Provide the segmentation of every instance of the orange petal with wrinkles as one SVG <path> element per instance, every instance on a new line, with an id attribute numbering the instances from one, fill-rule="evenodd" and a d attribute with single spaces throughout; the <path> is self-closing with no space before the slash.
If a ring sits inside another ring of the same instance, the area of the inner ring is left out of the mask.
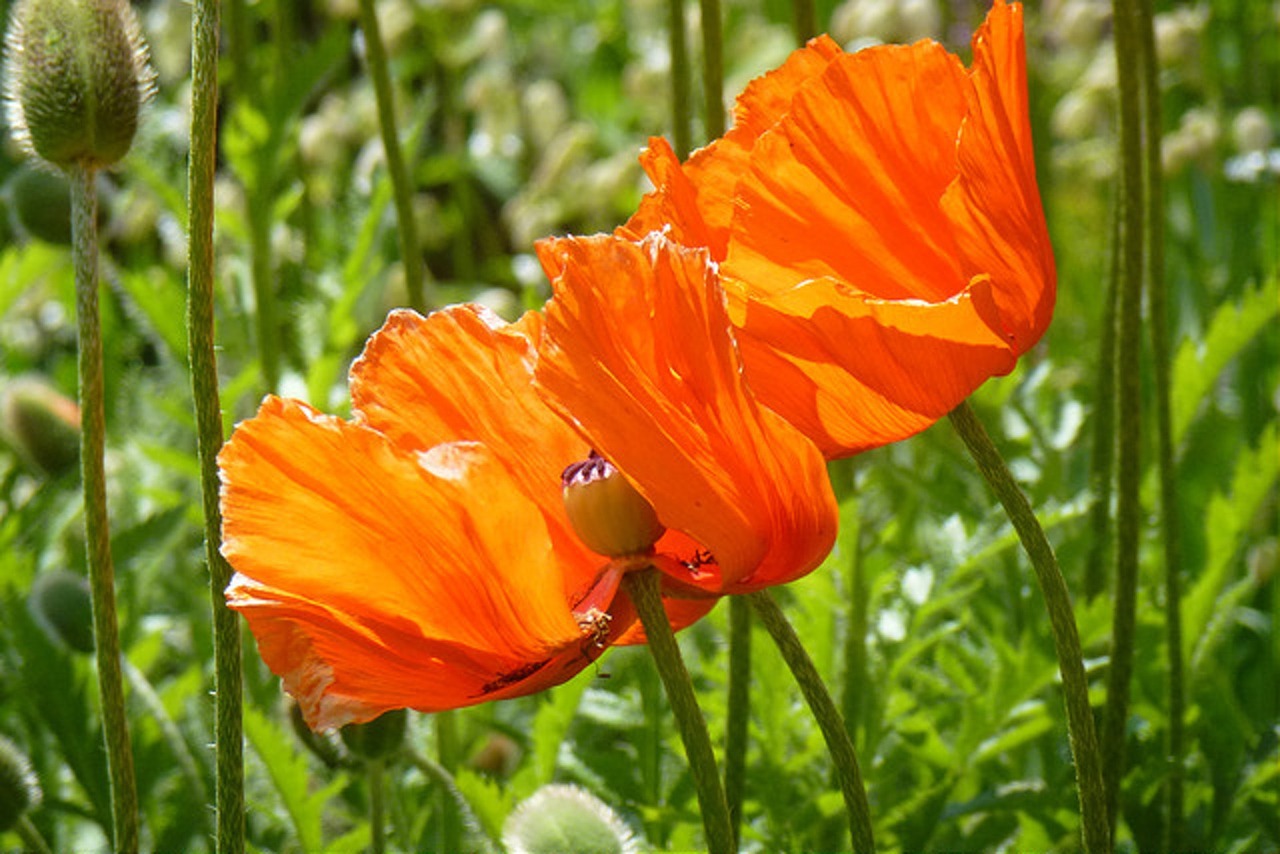
<path id="1" fill-rule="evenodd" d="M 240 425 L 218 458 L 222 474 L 223 552 L 238 573 L 228 592 L 229 605 L 245 614 L 269 666 L 282 677 L 312 725 L 323 728 L 372 718 L 390 708 L 444 709 L 535 691 L 570 677 L 588 663 L 581 631 L 563 594 L 562 567 L 537 504 L 524 496 L 505 467 L 483 446 L 470 443 L 443 445 L 425 452 L 407 450 L 367 427 L 318 414 L 302 403 L 267 398 L 256 417 Z"/>
<path id="2" fill-rule="evenodd" d="M 653 505 L 663 523 L 700 543 L 714 555 L 719 571 L 688 583 L 714 593 L 745 592 L 795 579 L 816 567 L 833 546 L 837 512 L 820 452 L 795 429 L 771 410 L 758 405 L 744 380 L 717 279 L 705 251 L 683 248 L 657 233 L 638 243 L 611 236 L 544 240 L 536 248 L 553 285 L 536 378 L 552 404 L 575 422 L 594 448 L 611 461 Z"/>

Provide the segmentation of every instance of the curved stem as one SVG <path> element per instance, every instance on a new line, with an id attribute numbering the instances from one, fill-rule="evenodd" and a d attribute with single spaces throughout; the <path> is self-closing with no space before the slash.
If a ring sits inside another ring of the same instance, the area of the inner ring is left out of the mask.
<path id="1" fill-rule="evenodd" d="M 1118 403 L 1119 437 L 1117 467 L 1116 571 L 1112 641 L 1102 739 L 1108 815 L 1112 833 L 1117 823 L 1120 788 L 1125 766 L 1126 736 L 1136 631 L 1136 602 L 1139 540 L 1141 529 L 1140 483 L 1141 419 L 1141 310 L 1143 281 L 1144 203 L 1141 94 L 1137 64 L 1142 50 L 1137 21 L 1136 0 L 1114 0 L 1113 12 L 1119 96 L 1120 290 L 1120 313 L 1118 347 Z"/>
<path id="2" fill-rule="evenodd" d="M 81 427 L 80 459 L 84 500 L 84 515 L 98 681 L 111 788 L 115 851 L 136 852 L 139 845 L 139 821 L 134 767 L 126 718 L 105 483 L 105 427 L 103 361 L 98 296 L 97 200 L 94 169 L 79 165 L 70 169 L 73 245 L 77 306 Z"/>
<path id="3" fill-rule="evenodd" d="M 420 249 L 412 201 L 412 190 L 400 144 L 395 114 L 394 98 L 386 52 L 381 37 L 374 0 L 359 0 L 360 27 L 364 34 L 366 60 L 375 90 L 381 134 L 390 182 L 393 188 L 402 261 L 410 306 L 421 313 L 427 310 L 426 280 L 430 277 Z"/>
<path id="4" fill-rule="evenodd" d="M 695 697 L 691 681 L 661 599 L 659 575 L 655 568 L 629 572 L 624 578 L 624 583 L 643 624 L 651 654 L 659 672 L 681 735 L 702 814 L 708 852 L 712 854 L 726 854 L 735 850 L 729 814 L 706 724 Z"/>
<path id="5" fill-rule="evenodd" d="M 727 698 L 727 713 L 724 755 L 724 787 L 736 850 L 739 844 L 746 776 L 746 760 L 750 703 L 751 653 L 751 612 L 747 603 L 740 595 L 729 598 L 729 676 Z"/>
<path id="6" fill-rule="evenodd" d="M 487 852 L 493 850 L 492 840 L 483 834 L 481 826 L 470 805 L 458 787 L 452 774 L 437 762 L 411 748 L 405 748 L 401 754 L 429 779 L 439 787 L 448 799 L 452 801 L 462 821 L 472 832 L 469 843 L 473 843 L 478 839 L 484 842 L 482 850 Z"/>
<path id="7" fill-rule="evenodd" d="M 456 714 L 452 709 L 435 713 L 433 722 L 435 731 L 437 752 L 440 765 L 451 775 L 457 766 L 458 739 Z M 442 795 L 438 803 L 441 813 L 441 819 L 439 827 L 440 850 L 447 851 L 458 850 L 461 843 L 461 829 L 458 812 L 449 798 Z"/>
<path id="8" fill-rule="evenodd" d="M 1112 848 L 1098 745 L 1079 636 L 1069 592 L 1052 548 L 1042 527 L 984 428 L 967 402 L 963 402 L 948 416 L 981 473 L 1003 506 L 1030 560 L 1044 599 L 1050 622 L 1062 680 L 1070 744 L 1077 775 L 1084 849 L 1089 852 L 1106 852 Z"/>
<path id="9" fill-rule="evenodd" d="M 370 806 L 371 842 L 371 851 L 375 854 L 383 854 L 386 849 L 386 837 L 384 825 L 384 762 L 380 758 L 369 762 L 367 766 Z"/>
<path id="10" fill-rule="evenodd" d="M 706 119 L 706 135 L 709 140 L 714 140 L 724 135 L 726 128 L 724 97 L 722 17 L 720 0 L 700 0 L 703 53 L 703 88 Z"/>
<path id="11" fill-rule="evenodd" d="M 226 605 L 224 593 L 232 572 L 219 550 L 221 526 L 217 454 L 224 441 L 215 349 L 213 224 L 218 90 L 217 75 L 220 6 L 217 0 L 196 0 L 193 7 L 191 144 L 188 177 L 188 280 L 187 313 L 188 354 L 195 410 L 205 537 L 214 638 L 214 670 L 216 781 L 216 850 L 222 854 L 236 854 L 244 850 L 245 829 L 242 699 L 241 642 L 238 617 Z"/>
<path id="12" fill-rule="evenodd" d="M 18 816 L 14 830 L 22 841 L 25 850 L 38 854 L 52 854 L 52 850 L 43 836 L 26 815 Z"/>
<path id="13" fill-rule="evenodd" d="M 769 592 L 763 589 L 747 596 L 762 624 L 770 634 L 801 689 L 827 744 L 837 774 L 849 819 L 853 850 L 857 852 L 870 852 L 875 850 L 872 822 L 865 787 L 853 743 L 842 717 L 812 661 L 795 631 Z"/>

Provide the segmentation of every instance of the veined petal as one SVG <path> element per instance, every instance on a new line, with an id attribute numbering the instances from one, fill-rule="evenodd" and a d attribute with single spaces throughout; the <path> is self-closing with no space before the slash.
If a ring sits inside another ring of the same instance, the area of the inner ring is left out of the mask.
<path id="1" fill-rule="evenodd" d="M 361 420 L 408 450 L 424 450 L 442 442 L 479 441 L 506 467 L 522 492 L 541 508 L 557 552 L 566 563 L 568 594 L 592 579 L 604 561 L 580 544 L 564 513 L 559 475 L 567 465 L 586 457 L 589 448 L 577 434 L 536 392 L 533 381 L 537 342 L 542 333 L 542 316 L 531 311 L 510 325 L 484 307 L 458 304 L 423 317 L 412 310 L 394 310 L 351 368 L 352 405 Z"/>
<path id="2" fill-rule="evenodd" d="M 543 240 L 536 248 L 554 286 L 536 377 L 551 403 L 579 425 L 584 436 L 632 482 L 654 507 L 663 523 L 692 537 L 713 553 L 720 572 L 690 583 L 718 593 L 747 591 L 793 579 L 817 567 L 833 543 L 837 511 L 818 449 L 783 419 L 757 403 L 744 381 L 719 286 L 705 250 L 684 249 L 656 233 L 638 243 L 611 236 Z"/>
<path id="3" fill-rule="evenodd" d="M 989 284 L 984 278 L 960 295 L 944 302 L 878 300 L 853 292 L 840 282 L 825 278 L 807 282 L 781 294 L 739 304 L 746 314 L 737 335 L 748 377 L 759 398 L 780 411 L 831 458 L 896 441 L 923 430 L 956 406 L 987 378 L 1013 369 L 1015 357 L 983 320 L 982 303 L 990 304 Z M 775 346 L 778 341 L 789 342 L 786 348 Z"/>
<path id="4" fill-rule="evenodd" d="M 408 451 L 372 429 L 316 413 L 304 404 L 268 397 L 255 417 L 240 425 L 218 457 L 222 476 L 223 553 L 254 593 L 229 601 L 244 610 L 252 628 L 273 636 L 263 655 L 287 682 L 315 678 L 289 672 L 292 664 L 321 662 L 331 670 L 330 685 L 364 684 L 356 670 L 392 653 L 441 679 L 457 676 L 455 700 L 477 686 L 508 687 L 512 675 L 578 646 L 583 636 L 563 591 L 562 566 L 540 512 L 491 452 L 474 442 L 442 445 L 425 452 Z M 439 708 L 435 692 L 403 705 Z M 308 715 L 319 718 L 321 705 L 312 689 L 298 699 L 313 698 Z M 343 656 L 344 642 L 363 637 L 350 657 Z M 333 646 L 298 649 L 315 638 Z M 376 702 L 348 687 L 342 695 Z M 469 701 L 491 699 L 491 690 Z"/>
<path id="5" fill-rule="evenodd" d="M 727 246 L 737 183 L 747 167 L 749 155 L 758 138 L 785 114 L 796 91 L 809 79 L 819 74 L 831 60 L 842 54 L 840 47 L 825 34 L 811 40 L 804 48 L 794 51 L 783 65 L 752 81 L 735 102 L 734 125 L 722 138 L 695 152 L 683 166 L 666 140 L 655 136 L 640 161 L 656 190 L 644 197 L 635 215 L 617 233 L 638 241 L 650 232 L 669 228 L 671 238 L 682 245 L 709 247 L 713 260 L 723 260 Z"/>

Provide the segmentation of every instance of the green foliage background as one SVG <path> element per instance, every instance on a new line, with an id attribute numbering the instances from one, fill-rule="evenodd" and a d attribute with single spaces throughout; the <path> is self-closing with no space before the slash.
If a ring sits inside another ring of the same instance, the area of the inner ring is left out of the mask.
<path id="1" fill-rule="evenodd" d="M 1280 11 L 1265 0 L 1217 0 L 1158 4 L 1166 159 L 1166 264 L 1175 347 L 1173 388 L 1188 690 L 1187 849 L 1249 852 L 1280 849 L 1279 427 L 1280 91 Z M 831 465 L 843 513 L 840 543 L 823 568 L 779 594 L 854 729 L 880 843 L 887 850 L 1068 850 L 1078 844 L 1076 803 L 1055 659 L 1042 604 L 1015 536 L 946 423 L 910 440 Z M 480 299 L 510 317 L 549 295 L 530 248 L 540 235 L 605 231 L 627 217 L 646 188 L 635 158 L 647 137 L 670 131 L 665 5 L 654 0 L 477 2 L 381 2 L 422 241 L 439 303 Z M 133 737 L 147 848 L 197 851 L 212 845 L 211 638 L 183 314 L 189 6 L 158 2 L 139 5 L 159 76 L 159 95 L 125 164 L 102 177 L 109 494 Z M 277 294 L 283 392 L 345 414 L 345 368 L 390 308 L 406 300 L 388 179 L 351 2 L 276 0 L 248 6 L 242 56 L 225 56 L 217 209 L 218 341 L 226 429 L 252 413 L 265 390 L 255 342 L 254 264 Z M 1103 700 L 1111 598 L 1080 595 L 1096 535 L 1088 523 L 1090 455 L 1115 182 L 1114 62 L 1106 4 L 1061 0 L 1028 9 L 1028 60 L 1040 182 L 1059 265 L 1058 312 L 1044 341 L 1011 376 L 990 381 L 973 398 L 1043 520 L 1072 586 L 1097 708 Z M 437 850 L 461 814 L 469 847 L 497 839 L 513 806 L 550 781 L 576 781 L 618 810 L 649 847 L 682 851 L 700 846 L 701 826 L 682 752 L 645 650 L 624 649 L 547 694 L 456 712 L 452 793 L 431 772 L 439 721 L 410 715 L 412 751 L 388 767 L 390 845 L 401 850 Z M 100 849 L 110 813 L 91 662 L 37 623 L 27 599 L 37 576 L 85 569 L 77 476 L 34 469 L 11 437 L 0 449 L 0 731 L 28 753 L 46 796 L 31 818 L 56 850 Z M 357 850 L 370 844 L 367 780 L 333 738 L 306 749 L 250 640 L 246 656 L 248 842 L 257 851 Z M 75 396 L 74 297 L 63 188 L 0 150 L 0 388 L 31 374 Z M 744 848 L 769 851 L 835 850 L 847 845 L 844 810 L 821 738 L 766 635 L 755 641 Z M 1168 711 L 1154 428 L 1146 427 L 1137 656 L 1119 846 L 1130 851 L 1160 848 Z M 963 55 L 984 5 L 867 2 L 819 3 L 819 24 L 849 44 L 937 36 Z M 784 2 L 726 4 L 726 96 L 783 59 L 794 43 Z M 722 738 L 725 692 L 725 608 L 681 635 L 714 739 Z M 1271 134 L 1255 146 L 1244 111 Z"/>

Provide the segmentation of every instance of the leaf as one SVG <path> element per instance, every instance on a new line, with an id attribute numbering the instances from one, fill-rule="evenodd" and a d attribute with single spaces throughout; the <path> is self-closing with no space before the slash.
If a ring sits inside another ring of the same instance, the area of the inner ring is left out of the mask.
<path id="1" fill-rule="evenodd" d="M 136 272 L 120 271 L 117 281 L 125 297 L 125 309 L 130 318 L 161 343 L 172 362 L 185 367 L 187 360 L 187 349 L 185 319 L 186 305 L 184 283 L 170 272 L 160 267 L 153 267 L 148 270 Z"/>
<path id="2" fill-rule="evenodd" d="M 1233 561 L 1255 515 L 1280 476 L 1280 438 L 1277 434 L 1277 424 L 1274 420 L 1263 431 L 1256 448 L 1243 450 L 1237 460 L 1229 494 L 1215 494 L 1210 501 L 1205 515 L 1206 563 L 1203 571 L 1184 599 L 1183 610 L 1184 656 L 1190 657 L 1192 651 L 1206 636 L 1206 628 L 1217 607 L 1220 595 L 1231 579 Z"/>
<path id="3" fill-rule="evenodd" d="M 346 774 L 339 773 L 325 786 L 311 793 L 311 781 L 305 752 L 296 749 L 293 737 L 265 715 L 248 704 L 244 709 L 244 728 L 247 740 L 263 764 L 293 826 L 299 846 L 305 851 L 324 851 L 322 823 L 328 801 L 347 785 Z"/>
<path id="4" fill-rule="evenodd" d="M 1202 340 L 1188 339 L 1181 344 L 1174 360 L 1171 395 L 1171 414 L 1174 447 L 1181 443 L 1203 400 L 1207 398 L 1219 376 L 1232 359 L 1263 329 L 1267 328 L 1280 310 L 1280 290 L 1274 277 L 1261 286 L 1244 295 L 1238 303 L 1227 303 L 1220 307 L 1214 315 Z"/>

